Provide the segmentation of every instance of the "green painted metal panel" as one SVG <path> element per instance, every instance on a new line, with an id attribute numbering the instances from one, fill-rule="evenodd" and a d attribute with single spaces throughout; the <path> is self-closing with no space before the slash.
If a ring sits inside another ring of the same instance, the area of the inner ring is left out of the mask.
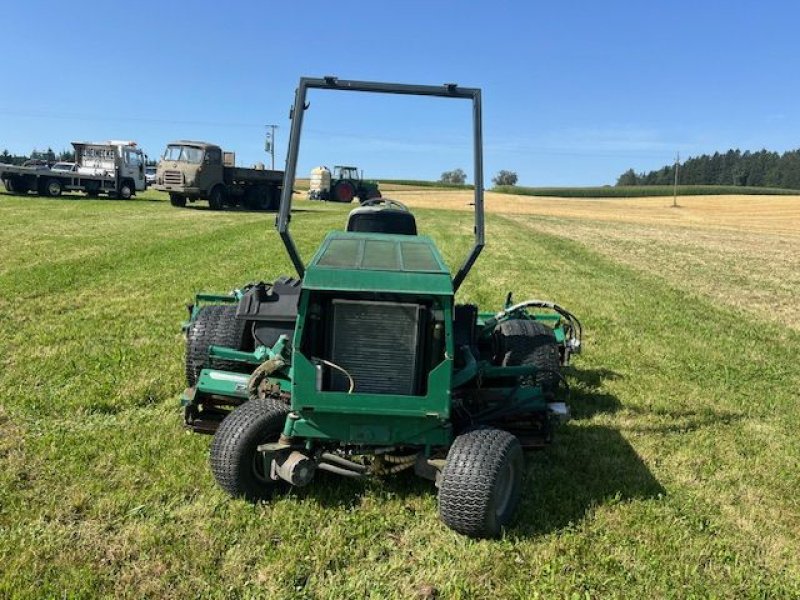
<path id="1" fill-rule="evenodd" d="M 288 419 L 283 434 L 304 438 L 342 441 L 349 444 L 371 445 L 404 444 L 426 446 L 445 446 L 451 443 L 453 434 L 451 425 L 434 417 L 377 417 L 373 415 L 350 415 L 345 419 L 336 414 L 311 412 L 302 414 L 296 419 Z"/>
<path id="2" fill-rule="evenodd" d="M 316 254 L 309 263 L 309 267 L 314 266 L 336 268 L 388 270 L 396 270 L 408 272 L 432 272 L 449 274 L 448 268 L 438 251 L 434 242 L 427 236 L 415 236 L 335 231 L 328 234 Z"/>
<path id="3" fill-rule="evenodd" d="M 230 396 L 244 399 L 248 399 L 247 386 L 249 378 L 248 374 L 236 373 L 211 369 L 203 369 L 199 376 L 196 389 L 198 394 L 203 395 L 213 395 Z"/>
<path id="4" fill-rule="evenodd" d="M 417 417 L 430 415 L 443 419 L 450 419 L 450 387 L 453 368 L 452 358 L 447 358 L 429 373 L 426 396 L 408 396 L 389 394 L 366 394 L 326 391 L 316 391 L 316 370 L 311 361 L 295 350 L 293 361 L 292 396 L 291 405 L 293 410 L 321 412 L 342 415 L 364 415 Z"/>
<path id="5" fill-rule="evenodd" d="M 309 267 L 306 271 L 303 282 L 303 289 L 338 291 L 402 293 L 424 295 L 453 295 L 452 281 L 449 275 L 399 272 L 338 269 L 329 269 L 317 267 Z"/>

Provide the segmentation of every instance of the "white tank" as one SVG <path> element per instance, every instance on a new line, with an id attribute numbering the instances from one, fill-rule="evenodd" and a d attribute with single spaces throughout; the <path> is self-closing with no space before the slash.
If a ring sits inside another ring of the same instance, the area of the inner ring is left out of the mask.
<path id="1" fill-rule="evenodd" d="M 331 172 L 325 165 L 312 169 L 309 184 L 309 198 L 316 199 L 326 199 L 329 193 L 331 184 Z"/>

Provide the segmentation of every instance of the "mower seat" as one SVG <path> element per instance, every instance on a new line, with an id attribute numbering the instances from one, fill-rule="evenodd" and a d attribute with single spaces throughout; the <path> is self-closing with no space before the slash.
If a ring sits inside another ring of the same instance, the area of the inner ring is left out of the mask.
<path id="1" fill-rule="evenodd" d="M 395 201 L 382 198 L 366 200 L 361 206 L 351 211 L 348 218 L 347 231 L 352 232 L 368 232 L 407 235 L 417 235 L 417 230 L 415 218 L 405 205 Z"/>

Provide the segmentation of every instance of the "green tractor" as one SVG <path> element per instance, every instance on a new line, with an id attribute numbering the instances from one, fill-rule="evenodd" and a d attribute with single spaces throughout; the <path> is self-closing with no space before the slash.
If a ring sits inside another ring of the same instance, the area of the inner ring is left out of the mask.
<path id="1" fill-rule="evenodd" d="M 325 79 L 302 78 L 296 92 L 286 170 L 277 229 L 299 277 L 249 284 L 226 295 L 198 294 L 185 324 L 187 389 L 183 396 L 186 426 L 197 432 L 214 434 L 209 460 L 217 483 L 232 496 L 264 501 L 284 488 L 309 485 L 318 470 L 353 479 L 389 475 L 409 470 L 436 483 L 441 520 L 454 530 L 471 537 L 494 537 L 509 523 L 520 498 L 524 466 L 523 449 L 541 447 L 550 441 L 554 424 L 569 417 L 561 368 L 580 350 L 581 324 L 573 314 L 550 301 L 513 302 L 510 293 L 501 309 L 488 311 L 456 302 L 456 294 L 484 245 L 483 189 L 480 90 L 449 85 L 441 87 Z M 330 231 L 309 263 L 305 265 L 289 232 L 292 196 L 306 96 L 310 89 L 406 94 L 471 100 L 474 114 L 475 241 L 461 268 L 452 276 L 433 240 L 418 233 L 414 215 L 402 204 L 386 199 L 372 199 L 350 212 L 344 231 Z"/>
<path id="2" fill-rule="evenodd" d="M 324 166 L 314 171 L 325 171 L 324 176 L 315 178 L 320 181 L 314 186 L 315 172 L 312 172 L 312 186 L 309 192 L 309 199 L 349 203 L 356 198 L 361 202 L 382 197 L 378 183 L 373 181 L 365 180 L 357 167 L 336 165 L 332 174 Z"/>

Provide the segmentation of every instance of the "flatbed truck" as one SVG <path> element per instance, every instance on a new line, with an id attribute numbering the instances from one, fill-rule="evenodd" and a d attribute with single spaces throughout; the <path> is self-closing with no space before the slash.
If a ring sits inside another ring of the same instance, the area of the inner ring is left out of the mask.
<path id="1" fill-rule="evenodd" d="M 0 177 L 7 192 L 26 196 L 30 191 L 42 196 L 57 197 L 64 192 L 83 192 L 92 198 L 104 194 L 111 197 L 127 199 L 146 189 L 145 168 L 145 155 L 135 142 L 129 141 L 110 140 L 105 142 L 71 142 L 75 152 L 76 169 L 72 171 L 54 170 L 50 168 L 38 166 L 20 166 L 0 164 Z"/>

